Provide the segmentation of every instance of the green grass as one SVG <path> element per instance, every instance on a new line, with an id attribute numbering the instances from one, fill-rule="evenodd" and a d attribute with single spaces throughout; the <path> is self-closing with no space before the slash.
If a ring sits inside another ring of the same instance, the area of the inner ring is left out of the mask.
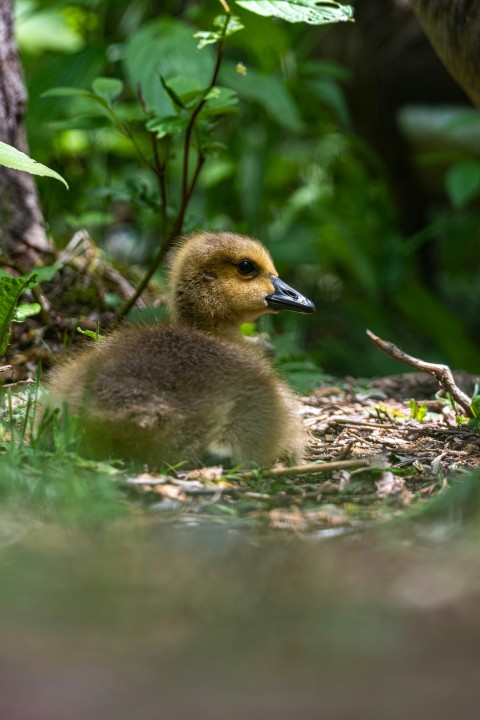
<path id="1" fill-rule="evenodd" d="M 454 515 L 455 525 L 478 515 L 478 480 L 475 472 L 456 486 L 456 490 L 438 498 L 437 502 L 425 502 L 414 490 L 413 505 L 404 507 L 392 498 L 379 498 L 374 483 L 377 476 L 374 470 L 363 473 L 343 492 L 332 492 L 326 475 L 270 477 L 260 469 L 248 479 L 228 472 L 224 482 L 218 486 L 206 477 L 201 481 L 209 494 L 185 494 L 180 484 L 185 481 L 182 465 L 166 469 L 163 484 L 148 483 L 148 476 L 133 487 L 126 482 L 129 476 L 138 475 L 139 469 L 125 463 L 88 460 L 77 454 L 75 448 L 82 431 L 73 417 L 59 425 L 55 414 L 40 423 L 40 430 L 35 430 L 35 409 L 40 387 L 38 382 L 15 391 L 5 390 L 1 394 L 2 422 L 0 432 L 0 507 L 12 517 L 17 514 L 58 527 L 107 528 L 115 520 L 132 517 L 140 510 L 142 514 L 155 513 L 160 522 L 200 525 L 226 525 L 245 528 L 284 529 L 305 533 L 342 527 L 347 532 L 377 525 L 386 521 L 401 518 L 415 520 L 438 514 L 446 521 Z"/>
<path id="2" fill-rule="evenodd" d="M 32 430 L 35 416 L 35 406 L 38 390 L 38 384 L 15 394 L 8 390 L 2 392 L 3 412 L 0 441 L 0 501 L 4 507 L 29 512 L 46 519 L 54 519 L 62 523 L 101 521 L 121 516 L 128 512 L 128 507 L 124 502 L 124 493 L 114 478 L 120 472 L 114 464 L 105 462 L 99 463 L 83 459 L 74 452 L 74 429 L 71 424 L 64 428 L 59 428 L 55 417 L 51 417 L 43 426 L 37 438 Z"/>

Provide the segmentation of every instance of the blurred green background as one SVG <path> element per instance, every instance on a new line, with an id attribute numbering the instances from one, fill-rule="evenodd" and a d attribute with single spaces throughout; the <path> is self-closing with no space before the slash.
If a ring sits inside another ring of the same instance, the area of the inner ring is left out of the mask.
<path id="1" fill-rule="evenodd" d="M 239 102 L 215 121 L 204 168 L 186 217 L 185 230 L 201 227 L 232 230 L 257 236 L 271 249 L 279 274 L 315 300 L 318 312 L 314 317 L 278 317 L 265 328 L 279 336 L 280 349 L 291 362 L 309 357 L 329 374 L 366 376 L 403 370 L 372 346 L 364 334 L 367 327 L 411 353 L 473 372 L 477 371 L 480 295 L 479 264 L 480 164 L 478 154 L 479 118 L 420 40 L 419 28 L 405 28 L 387 8 L 395 3 L 369 3 L 357 1 L 357 22 L 325 27 L 292 24 L 257 16 L 231 3 L 246 28 L 227 39 L 219 84 L 238 92 Z M 19 0 L 15 2 L 18 38 L 29 92 L 28 131 L 31 156 L 59 171 L 71 185 L 68 193 L 47 183 L 38 184 L 48 229 L 61 248 L 78 228 L 87 227 L 95 241 L 126 263 L 146 264 L 156 249 L 161 227 L 156 178 L 140 165 L 133 144 L 115 130 L 106 114 L 81 97 L 44 96 L 53 87 L 89 88 L 98 76 L 120 78 L 125 84 L 116 106 L 120 115 L 138 127 L 137 142 L 147 156 L 151 152 L 149 137 L 139 119 L 138 82 L 148 105 L 168 113 L 168 99 L 158 76 L 179 76 L 207 84 L 216 58 L 212 44 L 199 51 L 193 33 L 211 28 L 212 19 L 222 11 L 220 2 L 179 2 L 175 0 Z M 174 215 L 180 198 L 181 141 L 174 135 L 169 142 L 168 213 Z M 376 12 L 382 23 L 372 24 Z"/>

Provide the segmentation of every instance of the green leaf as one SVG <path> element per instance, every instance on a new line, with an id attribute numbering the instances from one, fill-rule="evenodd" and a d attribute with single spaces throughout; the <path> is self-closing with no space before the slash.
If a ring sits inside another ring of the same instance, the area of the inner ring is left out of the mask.
<path id="1" fill-rule="evenodd" d="M 8 272 L 6 270 L 0 269 L 0 279 L 3 278 L 16 281 L 21 280 L 24 285 L 26 290 L 34 287 L 38 284 L 37 277 L 37 272 L 29 275 L 17 276 L 13 276 Z"/>
<path id="2" fill-rule="evenodd" d="M 13 319 L 17 303 L 20 296 L 29 286 L 30 281 L 35 282 L 35 276 L 27 276 L 15 277 L 4 272 L 0 276 L 0 356 L 4 354 L 8 345 L 10 325 Z"/>
<path id="3" fill-rule="evenodd" d="M 43 93 L 41 97 L 73 97 L 82 98 L 87 100 L 107 111 L 106 113 L 102 112 L 102 115 L 106 115 L 110 117 L 110 104 L 105 98 L 98 94 L 78 88 L 72 87 L 55 87 Z"/>
<path id="4" fill-rule="evenodd" d="M 52 97 L 81 97 L 91 99 L 96 99 L 97 97 L 95 94 L 87 90 L 75 87 L 57 86 L 59 87 L 54 87 L 42 93 L 41 97 L 45 98 Z"/>
<path id="5" fill-rule="evenodd" d="M 198 31 L 192 36 L 200 39 L 197 46 L 199 50 L 203 49 L 206 45 L 216 43 L 220 38 L 219 33 L 214 31 L 213 32 L 205 31 Z"/>
<path id="6" fill-rule="evenodd" d="M 228 19 L 228 24 L 225 31 L 225 36 L 228 37 L 245 28 L 241 20 L 238 16 L 230 14 L 228 15 L 219 15 L 214 18 L 213 22 L 213 26 L 217 28 L 221 31 L 224 31 L 225 25 Z"/>
<path id="7" fill-rule="evenodd" d="M 479 195 L 480 191 L 480 163 L 473 161 L 466 161 L 454 165 L 448 170 L 445 180 L 446 188 L 453 206 L 459 208 L 465 206 L 470 200 Z"/>
<path id="8" fill-rule="evenodd" d="M 424 403 L 420 405 L 418 403 L 415 399 L 411 399 L 408 403 L 410 408 L 411 414 L 411 419 L 419 422 L 423 421 L 427 414 L 427 407 Z"/>
<path id="9" fill-rule="evenodd" d="M 46 51 L 69 53 L 75 53 L 81 50 L 85 43 L 81 33 L 74 29 L 60 8 L 22 12 L 18 10 L 19 3 L 15 3 L 16 14 L 15 31 L 16 39 L 20 48 L 27 54 L 39 54 Z"/>
<path id="10" fill-rule="evenodd" d="M 473 396 L 471 400 L 470 407 L 472 411 L 474 416 L 476 419 L 480 418 L 480 394 L 479 390 L 480 384 L 476 383 Z"/>
<path id="11" fill-rule="evenodd" d="M 295 361 L 279 361 L 279 370 L 281 374 L 299 393 L 304 394 L 319 388 L 325 382 L 325 372 L 311 360 L 299 360 Z"/>
<path id="12" fill-rule="evenodd" d="M 184 130 L 187 126 L 190 118 L 186 115 L 182 116 L 169 116 L 161 118 L 153 118 L 146 123 L 146 128 L 151 132 L 155 132 L 156 136 L 160 139 L 169 135 L 173 135 Z"/>
<path id="13" fill-rule="evenodd" d="M 172 102 L 174 108 L 186 109 L 184 104 L 178 96 L 173 89 L 166 81 L 162 75 L 160 75 L 161 84 L 163 88 Z"/>
<path id="14" fill-rule="evenodd" d="M 329 79 L 315 79 L 310 81 L 306 85 L 311 92 L 315 94 L 328 106 L 333 110 L 344 127 L 350 127 L 351 123 L 349 109 L 343 92 L 338 83 Z"/>
<path id="15" fill-rule="evenodd" d="M 0 355 L 4 354 L 8 345 L 10 325 L 12 321 L 21 322 L 27 317 L 37 314 L 41 310 L 41 306 L 37 303 L 26 303 L 17 305 L 19 299 L 23 292 L 36 286 L 42 280 L 52 279 L 53 275 L 61 266 L 56 266 L 46 266 L 37 270 L 33 273 L 16 277 L 12 275 L 4 270 L 0 270 Z"/>
<path id="16" fill-rule="evenodd" d="M 51 265 L 40 267 L 35 269 L 35 276 L 36 284 L 38 283 L 51 281 L 56 272 L 62 268 L 62 265 Z"/>
<path id="17" fill-rule="evenodd" d="M 204 116 L 234 112 L 237 110 L 236 106 L 238 103 L 238 95 L 234 90 L 216 86 L 211 89 L 206 96 L 206 103 L 202 110 L 202 115 Z"/>
<path id="18" fill-rule="evenodd" d="M 242 334 L 243 335 L 247 337 L 254 337 L 257 333 L 258 330 L 256 324 L 252 322 L 245 322 L 240 325 L 240 330 Z"/>
<path id="19" fill-rule="evenodd" d="M 87 336 L 96 341 L 100 341 L 104 340 L 106 336 L 100 334 L 98 327 L 96 331 L 88 330 L 90 329 L 84 330 L 78 326 L 76 329 L 78 333 Z"/>
<path id="20" fill-rule="evenodd" d="M 124 84 L 120 79 L 108 77 L 98 77 L 93 81 L 92 86 L 93 92 L 98 96 L 102 98 L 110 105 L 114 102 L 116 98 L 120 95 L 123 90 Z"/>
<path id="21" fill-rule="evenodd" d="M 346 5 L 341 5 L 333 0 L 236 0 L 237 4 L 245 9 L 262 16 L 273 16 L 292 23 L 299 22 L 304 22 L 315 25 L 319 25 L 336 22 L 353 20 L 353 7 Z"/>
<path id="22" fill-rule="evenodd" d="M 53 170 L 42 164 L 37 162 L 25 154 L 13 147 L 0 141 L 0 164 L 10 168 L 27 172 L 34 175 L 43 176 L 49 176 L 61 181 L 68 189 L 68 185 L 62 176 Z"/>
<path id="23" fill-rule="evenodd" d="M 41 311 L 41 307 L 39 303 L 23 303 L 16 306 L 13 317 L 13 322 L 23 322 L 26 318 L 37 314 Z"/>
<path id="24" fill-rule="evenodd" d="M 302 128 L 302 122 L 297 104 L 281 79 L 273 75 L 250 70 L 246 76 L 240 76 L 231 68 L 222 73 L 222 82 L 232 87 L 240 97 L 246 100 L 258 103 L 268 114 L 273 121 L 293 132 L 299 132 Z"/>
<path id="25" fill-rule="evenodd" d="M 164 86 L 174 100 L 182 109 L 192 104 L 194 104 L 205 95 L 206 91 L 204 85 L 200 82 L 198 78 L 189 76 L 177 76 L 170 79 L 167 84 L 164 80 Z"/>
<path id="26" fill-rule="evenodd" d="M 480 417 L 480 397 L 478 396 L 473 398 L 472 397 L 471 408 L 471 409 L 476 419 Z"/>
<path id="27" fill-rule="evenodd" d="M 176 19 L 161 19 L 145 25 L 132 35 L 125 48 L 125 70 L 131 86 L 135 88 L 140 83 L 147 107 L 158 116 L 166 116 L 174 114 L 176 105 L 160 80 L 161 76 L 167 84 L 173 78 L 180 76 L 196 78 L 201 87 L 206 88 L 210 83 L 215 63 L 213 50 L 209 46 L 200 52 L 193 37 L 194 28 Z"/>
<path id="28" fill-rule="evenodd" d="M 219 15 L 213 21 L 213 25 L 215 29 L 211 31 L 198 31 L 192 37 L 199 38 L 198 49 L 200 50 L 209 44 L 213 44 L 219 41 L 224 37 L 227 37 L 245 28 L 238 17 L 233 15 Z M 225 30 L 226 23 L 227 25 Z"/>

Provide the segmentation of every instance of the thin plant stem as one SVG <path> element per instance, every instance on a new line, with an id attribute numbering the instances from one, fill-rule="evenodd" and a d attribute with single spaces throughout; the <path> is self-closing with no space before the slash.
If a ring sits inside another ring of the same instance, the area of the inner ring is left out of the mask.
<path id="1" fill-rule="evenodd" d="M 181 210 L 185 211 L 189 199 L 188 188 L 188 177 L 189 159 L 192 133 L 198 116 L 205 105 L 207 101 L 207 97 L 209 92 L 216 84 L 223 57 L 224 43 L 225 37 L 229 22 L 230 16 L 227 15 L 219 42 L 216 62 L 211 81 L 202 99 L 195 108 L 191 116 L 186 130 L 184 146 L 183 171 L 182 180 L 182 203 Z"/>
<path id="2" fill-rule="evenodd" d="M 166 239 L 167 229 L 167 195 L 165 178 L 167 159 L 162 160 L 160 156 L 157 137 L 155 131 L 150 131 L 150 136 L 154 160 L 154 165 L 153 169 L 157 179 L 161 205 L 162 237 Z M 137 89 L 139 101 L 146 115 L 148 110 L 142 88 L 140 82 Z"/>
<path id="3" fill-rule="evenodd" d="M 227 14 L 221 36 L 219 39 L 216 62 L 210 83 L 203 95 L 203 97 L 192 112 L 185 133 L 180 208 L 175 222 L 171 231 L 163 242 L 147 272 L 139 284 L 135 292 L 119 310 L 117 314 L 118 320 L 126 316 L 146 288 L 150 280 L 164 259 L 177 237 L 181 234 L 187 208 L 201 172 L 205 159 L 204 154 L 199 150 L 197 164 L 192 178 L 189 184 L 189 163 L 192 135 L 196 121 L 207 100 L 208 93 L 216 84 L 223 57 L 225 36 L 231 16 Z M 166 205 L 165 207 L 165 225 L 166 223 Z M 157 174 L 156 167 L 154 173 Z"/>
<path id="4" fill-rule="evenodd" d="M 166 174 L 166 160 L 161 160 L 160 158 L 157 139 L 154 132 L 150 132 L 156 168 L 156 173 L 158 184 L 161 203 L 162 238 L 165 238 L 167 234 L 167 194 L 165 172 Z"/>

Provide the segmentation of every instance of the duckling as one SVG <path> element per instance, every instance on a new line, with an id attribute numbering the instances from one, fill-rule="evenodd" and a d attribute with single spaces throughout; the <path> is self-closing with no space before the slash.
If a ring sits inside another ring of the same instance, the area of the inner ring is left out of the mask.
<path id="1" fill-rule="evenodd" d="M 230 466 L 254 463 L 267 466 L 278 460 L 301 459 L 305 440 L 300 420 L 297 416 L 295 395 L 276 374 L 265 357 L 242 336 L 239 326 L 266 313 L 276 313 L 283 309 L 309 313 L 315 310 L 313 303 L 281 280 L 265 247 L 256 239 L 227 232 L 202 232 L 184 237 L 171 256 L 169 278 L 169 324 L 121 329 L 60 365 L 49 380 L 47 406 L 51 409 L 68 407 L 68 412 L 79 416 L 83 432 L 80 451 L 87 456 L 97 458 L 123 458 L 143 463 L 152 468 L 184 461 L 190 466 L 215 462 Z"/>

